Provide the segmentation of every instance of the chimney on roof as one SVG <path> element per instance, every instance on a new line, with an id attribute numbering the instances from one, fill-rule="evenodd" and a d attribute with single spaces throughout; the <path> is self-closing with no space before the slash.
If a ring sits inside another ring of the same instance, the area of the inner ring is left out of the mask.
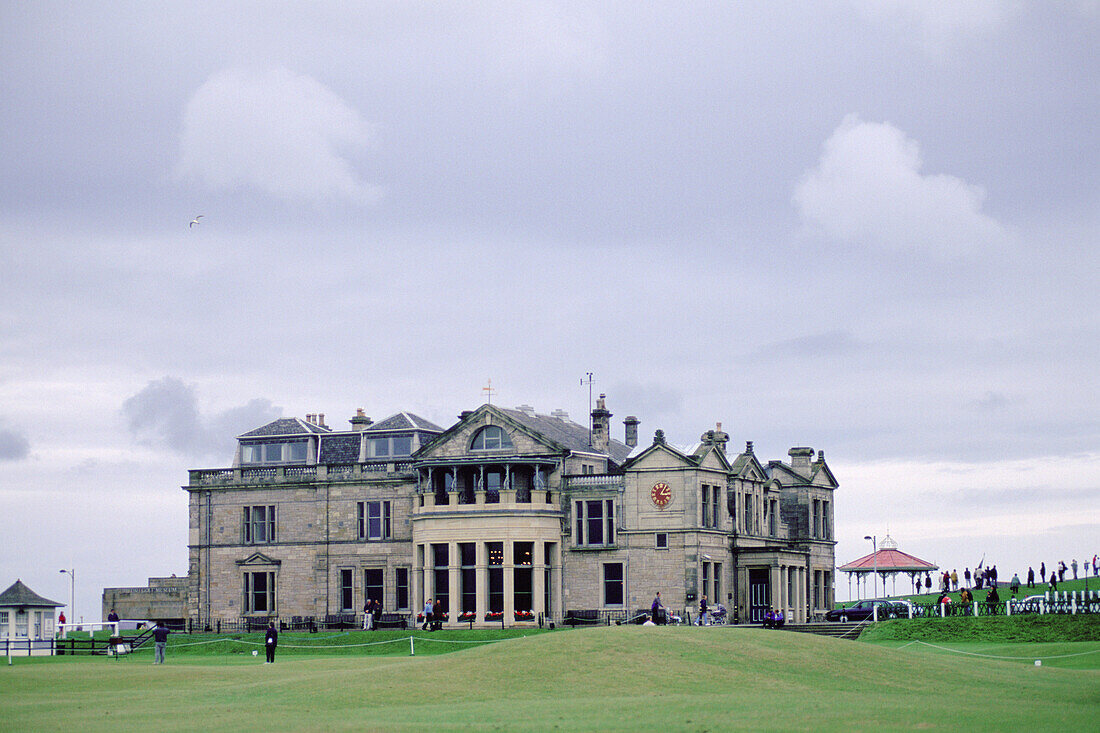
<path id="1" fill-rule="evenodd" d="M 317 420 L 316 424 L 320 427 L 326 427 L 324 420 L 324 413 L 320 413 L 316 416 Z"/>
<path id="2" fill-rule="evenodd" d="M 558 408 L 551 412 L 551 416 L 559 419 L 565 421 L 569 420 L 568 412 L 562 409 Z"/>
<path id="3" fill-rule="evenodd" d="M 638 442 L 638 426 L 640 422 L 636 416 L 628 416 L 624 419 L 625 433 L 625 441 L 626 445 L 632 448 L 637 446 Z"/>
<path id="4" fill-rule="evenodd" d="M 515 409 L 530 417 L 535 417 L 535 412 L 533 407 L 524 403 L 523 405 L 517 406 Z"/>
<path id="5" fill-rule="evenodd" d="M 312 414 L 307 414 L 306 417 L 306 422 L 309 424 L 314 424 L 315 416 Z"/>
<path id="6" fill-rule="evenodd" d="M 606 409 L 605 400 L 605 394 L 601 393 L 597 400 L 597 407 L 591 412 L 592 424 L 591 444 L 593 448 L 602 453 L 608 453 L 610 446 L 610 419 L 613 415 Z"/>
<path id="7" fill-rule="evenodd" d="M 809 447 L 793 447 L 787 452 L 791 459 L 791 466 L 794 471 L 809 475 L 811 461 L 813 460 L 814 450 Z"/>
<path id="8" fill-rule="evenodd" d="M 469 410 L 463 411 L 457 416 L 460 421 L 466 419 L 468 416 L 472 414 L 472 411 Z"/>
<path id="9" fill-rule="evenodd" d="M 746 441 L 746 445 L 745 452 L 746 454 L 753 455 L 753 441 Z"/>
<path id="10" fill-rule="evenodd" d="M 363 408 L 357 408 L 355 416 L 349 420 L 354 431 L 364 431 L 373 421 L 365 415 Z"/>

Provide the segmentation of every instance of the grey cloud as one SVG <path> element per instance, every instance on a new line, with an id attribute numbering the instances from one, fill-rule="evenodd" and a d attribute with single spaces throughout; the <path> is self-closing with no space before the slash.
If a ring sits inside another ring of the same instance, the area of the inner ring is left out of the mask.
<path id="1" fill-rule="evenodd" d="M 865 344 L 853 336 L 850 332 L 838 329 L 779 341 L 766 345 L 757 354 L 761 356 L 803 357 L 825 356 L 845 354 L 864 348 Z"/>
<path id="2" fill-rule="evenodd" d="M 29 454 L 30 448 L 30 444 L 26 436 L 10 428 L 0 427 L 0 461 L 15 461 L 25 459 Z"/>
<path id="3" fill-rule="evenodd" d="M 949 492 L 921 492 L 917 494 L 918 504 L 928 506 L 938 505 L 969 508 L 974 507 L 989 511 L 1001 508 L 1008 508 L 1034 505 L 1042 502 L 1042 495 L 1053 490 L 1048 486 L 1036 486 L 1007 489 L 960 488 Z M 1100 497 L 1100 487 L 1094 488 L 1058 489 L 1056 501 L 1060 504 L 1080 503 L 1092 506 Z"/>
<path id="4" fill-rule="evenodd" d="M 125 400 L 122 409 L 132 435 L 142 444 L 165 447 L 182 454 L 196 457 L 224 454 L 232 437 L 281 416 L 281 410 L 265 399 L 254 399 L 243 405 L 209 417 L 200 414 L 195 388 L 174 377 L 167 376 L 160 380 L 150 382 L 144 389 Z"/>

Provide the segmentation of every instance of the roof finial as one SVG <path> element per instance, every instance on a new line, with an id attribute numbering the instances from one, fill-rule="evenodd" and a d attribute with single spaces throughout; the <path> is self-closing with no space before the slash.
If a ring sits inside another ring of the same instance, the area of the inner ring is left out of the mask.
<path id="1" fill-rule="evenodd" d="M 491 377 L 487 381 L 487 386 L 482 388 L 482 391 L 486 393 L 487 401 L 491 406 L 491 399 L 493 394 L 497 391 L 493 389 L 491 383 Z"/>

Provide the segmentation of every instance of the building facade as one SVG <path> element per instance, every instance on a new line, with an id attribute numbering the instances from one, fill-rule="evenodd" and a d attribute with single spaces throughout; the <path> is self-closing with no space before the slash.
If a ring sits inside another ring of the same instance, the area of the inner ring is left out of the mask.
<path id="1" fill-rule="evenodd" d="M 838 486 L 821 453 L 802 447 L 789 451 L 790 462 L 759 462 L 750 442 L 738 456 L 727 453 L 729 438 L 719 425 L 690 447 L 672 446 L 658 429 L 650 445 L 638 445 L 638 418 L 626 417 L 624 442 L 610 438 L 610 413 L 601 394 L 589 430 L 560 411 L 545 416 L 524 405 L 511 410 L 488 404 L 463 414 L 447 429 L 404 411 L 375 424 L 359 410 L 347 431 L 328 428 L 322 415 L 280 419 L 240 436 L 233 467 L 189 471 L 189 618 L 200 626 L 216 620 L 276 616 L 286 621 L 360 612 L 367 598 L 378 600 L 386 611 L 415 614 L 428 598 L 441 601 L 451 623 L 500 624 L 561 620 L 570 609 L 629 613 L 649 606 L 656 591 L 670 608 L 696 608 L 701 596 L 725 604 L 739 621 L 759 621 L 769 607 L 781 608 L 794 621 L 808 620 L 831 608 L 834 595 L 833 493 Z"/>

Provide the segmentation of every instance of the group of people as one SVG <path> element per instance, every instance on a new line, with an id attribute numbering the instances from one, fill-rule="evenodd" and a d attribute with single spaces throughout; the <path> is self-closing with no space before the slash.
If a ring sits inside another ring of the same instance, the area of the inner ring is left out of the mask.
<path id="1" fill-rule="evenodd" d="M 363 610 L 364 616 L 362 630 L 373 630 L 382 613 L 382 603 L 368 597 Z"/>
<path id="2" fill-rule="evenodd" d="M 708 602 L 706 594 L 700 597 L 698 616 L 695 621 L 695 625 L 725 624 L 728 614 L 727 609 L 720 603 L 711 606 Z M 670 622 L 681 623 L 681 618 L 670 613 L 662 603 L 660 592 L 657 592 L 651 606 L 649 618 L 649 623 L 656 625 L 665 625 Z"/>
<path id="3" fill-rule="evenodd" d="M 765 614 L 763 624 L 764 628 L 770 628 L 774 629 L 781 628 L 785 622 L 785 618 L 782 610 L 776 609 L 769 609 Z"/>
<path id="4" fill-rule="evenodd" d="M 438 599 L 433 603 L 431 598 L 427 598 L 422 613 L 422 629 L 427 631 L 440 630 L 445 619 L 445 613 L 442 602 Z"/>

